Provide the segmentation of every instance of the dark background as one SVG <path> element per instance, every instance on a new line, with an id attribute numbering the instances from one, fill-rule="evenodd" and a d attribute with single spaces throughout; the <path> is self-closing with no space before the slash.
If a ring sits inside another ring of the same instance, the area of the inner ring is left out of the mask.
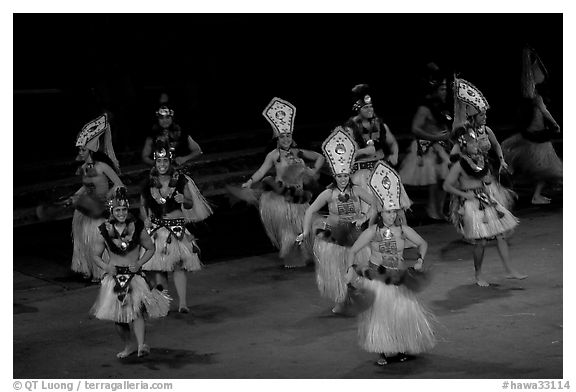
<path id="1" fill-rule="evenodd" d="M 550 73 L 551 112 L 562 123 L 562 14 L 238 14 L 234 15 L 220 14 L 15 14 L 14 21 L 14 145 L 26 147 L 27 154 L 15 154 L 16 172 L 19 163 L 74 159 L 76 135 L 83 124 L 97 115 L 105 108 L 113 113 L 113 130 L 117 152 L 140 149 L 153 121 L 159 93 L 168 91 L 178 120 L 199 140 L 223 133 L 234 133 L 269 128 L 260 112 L 274 95 L 287 99 L 297 107 L 295 139 L 299 139 L 299 129 L 320 140 L 336 125 L 351 115 L 350 87 L 360 82 L 372 85 L 375 108 L 396 134 L 408 133 L 412 116 L 421 96 L 419 81 L 422 69 L 427 62 L 434 61 L 447 73 L 457 72 L 481 89 L 490 103 L 489 124 L 513 128 L 520 89 L 521 50 L 525 43 L 536 49 Z"/>

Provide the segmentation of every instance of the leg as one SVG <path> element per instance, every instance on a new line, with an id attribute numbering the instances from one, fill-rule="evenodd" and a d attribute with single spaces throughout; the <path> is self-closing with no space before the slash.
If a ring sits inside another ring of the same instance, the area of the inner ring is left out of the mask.
<path id="1" fill-rule="evenodd" d="M 133 344 L 131 338 L 130 328 L 129 324 L 125 323 L 115 323 L 116 329 L 121 339 L 124 344 L 124 350 L 118 353 L 117 354 L 117 358 L 125 358 L 136 352 L 136 348 Z"/>
<path id="2" fill-rule="evenodd" d="M 482 266 L 485 248 L 486 242 L 485 240 L 478 240 L 474 246 L 473 254 L 474 260 L 475 276 L 476 284 L 481 287 L 485 287 L 489 286 L 489 283 L 483 279 L 481 270 Z"/>
<path id="3" fill-rule="evenodd" d="M 147 355 L 151 352 L 149 346 L 144 343 L 145 339 L 145 323 L 144 318 L 140 317 L 136 319 L 132 323 L 138 346 L 138 357 L 142 357 Z"/>
<path id="4" fill-rule="evenodd" d="M 506 240 L 502 234 L 497 237 L 497 246 L 500 257 L 504 268 L 506 272 L 506 277 L 510 279 L 523 279 L 527 278 L 527 275 L 521 274 L 516 271 L 512 268 L 510 266 L 509 247 Z"/>
<path id="5" fill-rule="evenodd" d="M 380 366 L 384 366 L 388 364 L 388 360 L 385 354 L 381 353 L 379 358 L 376 364 Z"/>
<path id="6" fill-rule="evenodd" d="M 438 203 L 436 198 L 438 190 L 438 185 L 436 184 L 430 184 L 428 187 L 428 204 L 426 208 L 427 215 L 431 218 L 433 219 L 437 219 L 438 217 L 438 213 L 436 210 L 437 203 Z"/>
<path id="7" fill-rule="evenodd" d="M 437 186 L 437 190 L 436 197 L 437 204 L 436 209 L 439 217 L 443 218 L 447 216 L 446 215 L 444 209 L 445 202 L 446 198 L 446 191 L 445 193 L 441 186 Z M 444 181 L 441 179 L 439 179 L 440 183 Z"/>
<path id="8" fill-rule="evenodd" d="M 175 269 L 173 275 L 174 282 L 178 296 L 179 300 L 179 313 L 188 313 L 189 309 L 187 306 L 186 292 L 187 284 L 187 280 L 186 271 L 181 269 Z"/>
<path id="9" fill-rule="evenodd" d="M 550 199 L 546 197 L 544 197 L 541 193 L 545 185 L 545 181 L 538 181 L 535 187 L 535 188 L 532 200 L 532 204 L 537 204 L 535 205 L 542 204 L 548 204 L 550 203 Z"/>

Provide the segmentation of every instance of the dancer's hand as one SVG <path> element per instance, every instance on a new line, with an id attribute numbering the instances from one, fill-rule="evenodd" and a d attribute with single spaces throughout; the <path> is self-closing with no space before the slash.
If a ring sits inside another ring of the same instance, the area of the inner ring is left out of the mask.
<path id="1" fill-rule="evenodd" d="M 500 170 L 503 170 L 508 171 L 509 169 L 508 165 L 505 161 L 503 157 L 500 161 Z"/>
<path id="2" fill-rule="evenodd" d="M 184 203 L 185 199 L 184 195 L 178 192 L 177 191 L 174 197 L 174 200 L 178 203 Z"/>
<path id="3" fill-rule="evenodd" d="M 398 162 L 398 155 L 396 154 L 392 154 L 394 155 L 390 155 L 387 160 L 392 166 L 396 166 L 396 165 Z"/>
<path id="4" fill-rule="evenodd" d="M 140 263 L 136 262 L 135 264 L 131 264 L 129 267 L 130 272 L 131 272 L 135 273 L 139 271 L 141 267 Z"/>
<path id="5" fill-rule="evenodd" d="M 251 178 L 240 186 L 243 188 L 249 188 L 252 184 L 253 182 L 252 178 Z"/>
<path id="6" fill-rule="evenodd" d="M 469 200 L 474 200 L 476 199 L 476 195 L 472 191 L 468 191 L 464 193 L 466 193 L 466 199 Z"/>
<path id="7" fill-rule="evenodd" d="M 299 244 L 300 245 L 301 245 L 304 239 L 304 238 L 308 235 L 304 233 L 300 233 L 296 238 L 295 242 Z"/>
<path id="8" fill-rule="evenodd" d="M 423 266 L 423 261 L 420 257 L 414 265 L 414 269 L 418 271 L 422 270 Z"/>

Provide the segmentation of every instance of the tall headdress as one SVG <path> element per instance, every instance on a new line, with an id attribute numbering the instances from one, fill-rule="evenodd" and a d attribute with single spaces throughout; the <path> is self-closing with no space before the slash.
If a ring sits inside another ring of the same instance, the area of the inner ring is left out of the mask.
<path id="1" fill-rule="evenodd" d="M 280 98 L 274 97 L 266 107 L 262 114 L 272 126 L 275 137 L 277 137 L 281 134 L 293 133 L 295 116 L 296 114 L 296 107 L 290 103 Z"/>
<path id="2" fill-rule="evenodd" d="M 379 161 L 371 173 L 369 181 L 369 185 L 375 195 L 377 196 L 385 210 L 396 210 L 401 208 L 400 202 L 401 186 L 401 181 L 399 175 L 390 167 L 381 161 Z"/>
<path id="3" fill-rule="evenodd" d="M 535 51 L 528 46 L 523 49 L 522 60 L 522 94 L 524 98 L 533 98 L 535 95 L 535 86 L 543 82 L 548 77 L 548 73 L 543 63 Z"/>
<path id="4" fill-rule="evenodd" d="M 76 147 L 82 147 L 94 152 L 101 151 L 107 155 L 118 170 L 119 164 L 114 152 L 112 144 L 112 138 L 109 121 L 106 113 L 85 124 L 79 133 L 76 140 Z M 103 139 L 103 143 L 99 143 L 101 139 Z"/>
<path id="5" fill-rule="evenodd" d="M 370 94 L 370 89 L 369 85 L 365 84 L 358 84 L 352 88 L 353 100 L 353 105 L 352 109 L 357 112 L 364 106 L 372 103 L 372 98 Z"/>
<path id="6" fill-rule="evenodd" d="M 329 137 L 322 143 L 322 150 L 331 168 L 334 175 L 341 174 L 350 174 L 352 170 L 353 159 L 358 148 L 355 142 L 344 129 L 343 127 L 339 126 L 334 129 Z"/>
<path id="7" fill-rule="evenodd" d="M 453 129 L 455 129 L 467 122 L 470 117 L 482 111 L 485 111 L 490 108 L 488 102 L 478 88 L 477 88 L 471 83 L 463 79 L 454 77 L 454 116 Z"/>
<path id="8" fill-rule="evenodd" d="M 127 190 L 125 187 L 118 187 L 112 199 L 108 202 L 111 213 L 114 208 L 125 206 L 123 207 L 129 208 L 129 202 Z"/>

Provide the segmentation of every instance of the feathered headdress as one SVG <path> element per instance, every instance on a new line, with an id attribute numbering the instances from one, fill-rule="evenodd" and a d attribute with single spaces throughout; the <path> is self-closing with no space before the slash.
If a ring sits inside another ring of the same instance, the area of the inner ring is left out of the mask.
<path id="1" fill-rule="evenodd" d="M 369 185 L 375 195 L 377 196 L 385 210 L 397 210 L 401 208 L 400 202 L 401 182 L 399 175 L 390 167 L 381 161 L 379 161 L 371 173 L 369 181 Z"/>
<path id="2" fill-rule="evenodd" d="M 119 168 L 119 164 L 114 152 L 112 144 L 112 138 L 109 121 L 106 113 L 85 124 L 79 133 L 76 140 L 76 147 L 82 147 L 94 152 L 101 151 L 108 156 L 116 168 Z M 101 145 L 100 140 L 103 136 L 103 142 Z"/>
<path id="3" fill-rule="evenodd" d="M 334 175 L 339 174 L 350 174 L 352 170 L 353 159 L 358 148 L 355 142 L 345 130 L 342 126 L 338 126 L 322 144 L 322 150 L 331 168 Z"/>
<path id="4" fill-rule="evenodd" d="M 275 137 L 277 137 L 281 134 L 293 133 L 294 123 L 296 112 L 296 107 L 290 103 L 280 98 L 274 97 L 266 107 L 262 113 L 272 127 Z"/>

